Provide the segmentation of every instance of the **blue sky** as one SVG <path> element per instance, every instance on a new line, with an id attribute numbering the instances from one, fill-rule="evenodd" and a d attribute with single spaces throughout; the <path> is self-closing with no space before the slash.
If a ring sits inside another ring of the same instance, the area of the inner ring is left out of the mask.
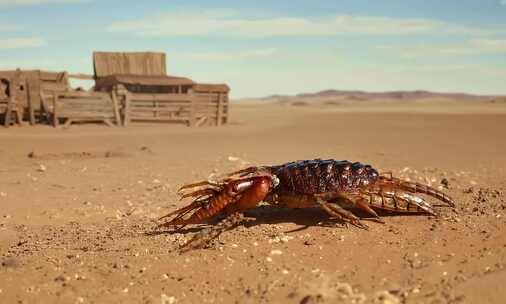
<path id="1" fill-rule="evenodd" d="M 0 69 L 30 68 L 92 73 L 92 54 L 93 50 L 112 51 L 162 51 L 167 53 L 169 74 L 185 76 L 201 82 L 225 82 L 232 86 L 232 97 L 251 97 L 275 94 L 292 94 L 329 89 L 358 89 L 375 91 L 424 89 L 447 92 L 466 92 L 484 94 L 506 94 L 506 0 L 417 1 L 413 0 L 343 1 L 316 0 L 270 1 L 186 1 L 70 0 L 0 0 Z"/>

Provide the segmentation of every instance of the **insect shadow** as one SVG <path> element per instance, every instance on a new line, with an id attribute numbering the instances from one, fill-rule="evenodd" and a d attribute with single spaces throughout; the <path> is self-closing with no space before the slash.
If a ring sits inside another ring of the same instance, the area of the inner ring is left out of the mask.
<path id="1" fill-rule="evenodd" d="M 291 208 L 281 208 L 276 206 L 265 205 L 245 211 L 244 215 L 249 219 L 241 224 L 248 228 L 264 224 L 273 224 L 292 223 L 301 227 L 284 232 L 289 233 L 303 230 L 313 226 L 326 227 L 346 227 L 346 224 L 334 219 L 329 218 L 327 214 L 321 209 L 316 207 L 312 208 L 297 209 Z M 155 230 L 144 233 L 147 235 L 154 236 L 162 234 L 172 234 L 179 233 L 183 234 L 190 233 L 194 233 L 210 227 L 220 222 L 224 217 L 218 217 L 218 218 L 207 221 L 201 225 L 168 230 Z M 377 220 L 366 213 L 358 209 L 352 209 L 353 213 L 358 216 L 363 220 L 368 221 L 377 222 Z M 390 216 L 398 216 L 401 214 L 380 210 L 376 211 L 381 217 Z M 401 215 L 413 216 L 422 214 L 424 213 L 407 213 Z"/>

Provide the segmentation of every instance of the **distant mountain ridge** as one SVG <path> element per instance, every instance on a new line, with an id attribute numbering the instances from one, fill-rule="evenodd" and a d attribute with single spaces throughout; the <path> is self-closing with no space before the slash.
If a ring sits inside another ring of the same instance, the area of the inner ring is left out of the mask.
<path id="1" fill-rule="evenodd" d="M 498 97 L 496 96 L 476 95 L 464 93 L 443 93 L 427 91 L 423 90 L 405 91 L 370 92 L 355 90 L 325 90 L 314 93 L 305 93 L 297 94 L 295 97 L 304 99 L 309 98 L 325 98 L 323 99 L 338 97 L 359 100 L 373 100 L 378 99 L 401 100 L 415 100 L 433 98 L 443 98 L 466 101 L 477 101 L 488 100 Z"/>

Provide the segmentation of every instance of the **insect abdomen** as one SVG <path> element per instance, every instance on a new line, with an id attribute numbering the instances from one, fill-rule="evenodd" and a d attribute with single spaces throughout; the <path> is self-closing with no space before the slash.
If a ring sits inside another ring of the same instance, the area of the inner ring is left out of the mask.
<path id="1" fill-rule="evenodd" d="M 287 163 L 279 166 L 273 167 L 273 171 L 280 180 L 280 185 L 277 187 L 276 192 L 283 193 L 289 193 L 312 194 L 346 190 L 356 185 L 358 180 L 364 177 L 359 172 L 368 166 L 357 163 L 353 163 L 348 161 L 326 160 L 315 159 L 317 160 L 309 160 Z"/>

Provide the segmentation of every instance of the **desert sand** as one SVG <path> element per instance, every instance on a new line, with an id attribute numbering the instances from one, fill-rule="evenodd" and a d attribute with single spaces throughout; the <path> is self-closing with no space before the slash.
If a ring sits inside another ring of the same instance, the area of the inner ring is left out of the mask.
<path id="1" fill-rule="evenodd" d="M 506 274 L 506 104 L 485 102 L 357 103 L 346 104 L 294 105 L 259 102 L 237 102 L 231 104 L 231 122 L 223 127 L 189 128 L 177 125 L 134 125 L 127 128 L 111 128 L 99 125 L 75 125 L 66 130 L 42 126 L 0 129 L 0 303 L 504 303 Z M 412 216 L 383 214 L 385 224 L 368 221 L 369 230 L 333 225 L 320 210 L 290 210 L 261 206 L 247 214 L 257 220 L 224 233 L 211 247 L 180 254 L 177 248 L 200 229 L 194 226 L 176 234 L 169 229 L 156 230 L 157 218 L 187 203 L 178 201 L 176 191 L 183 184 L 251 165 L 277 164 L 295 160 L 314 158 L 346 159 L 370 164 L 382 171 L 392 171 L 394 175 L 440 187 L 443 179 L 448 180 L 448 189 L 442 189 L 456 200 L 456 210 L 440 209 L 440 217 L 421 215 Z"/>

